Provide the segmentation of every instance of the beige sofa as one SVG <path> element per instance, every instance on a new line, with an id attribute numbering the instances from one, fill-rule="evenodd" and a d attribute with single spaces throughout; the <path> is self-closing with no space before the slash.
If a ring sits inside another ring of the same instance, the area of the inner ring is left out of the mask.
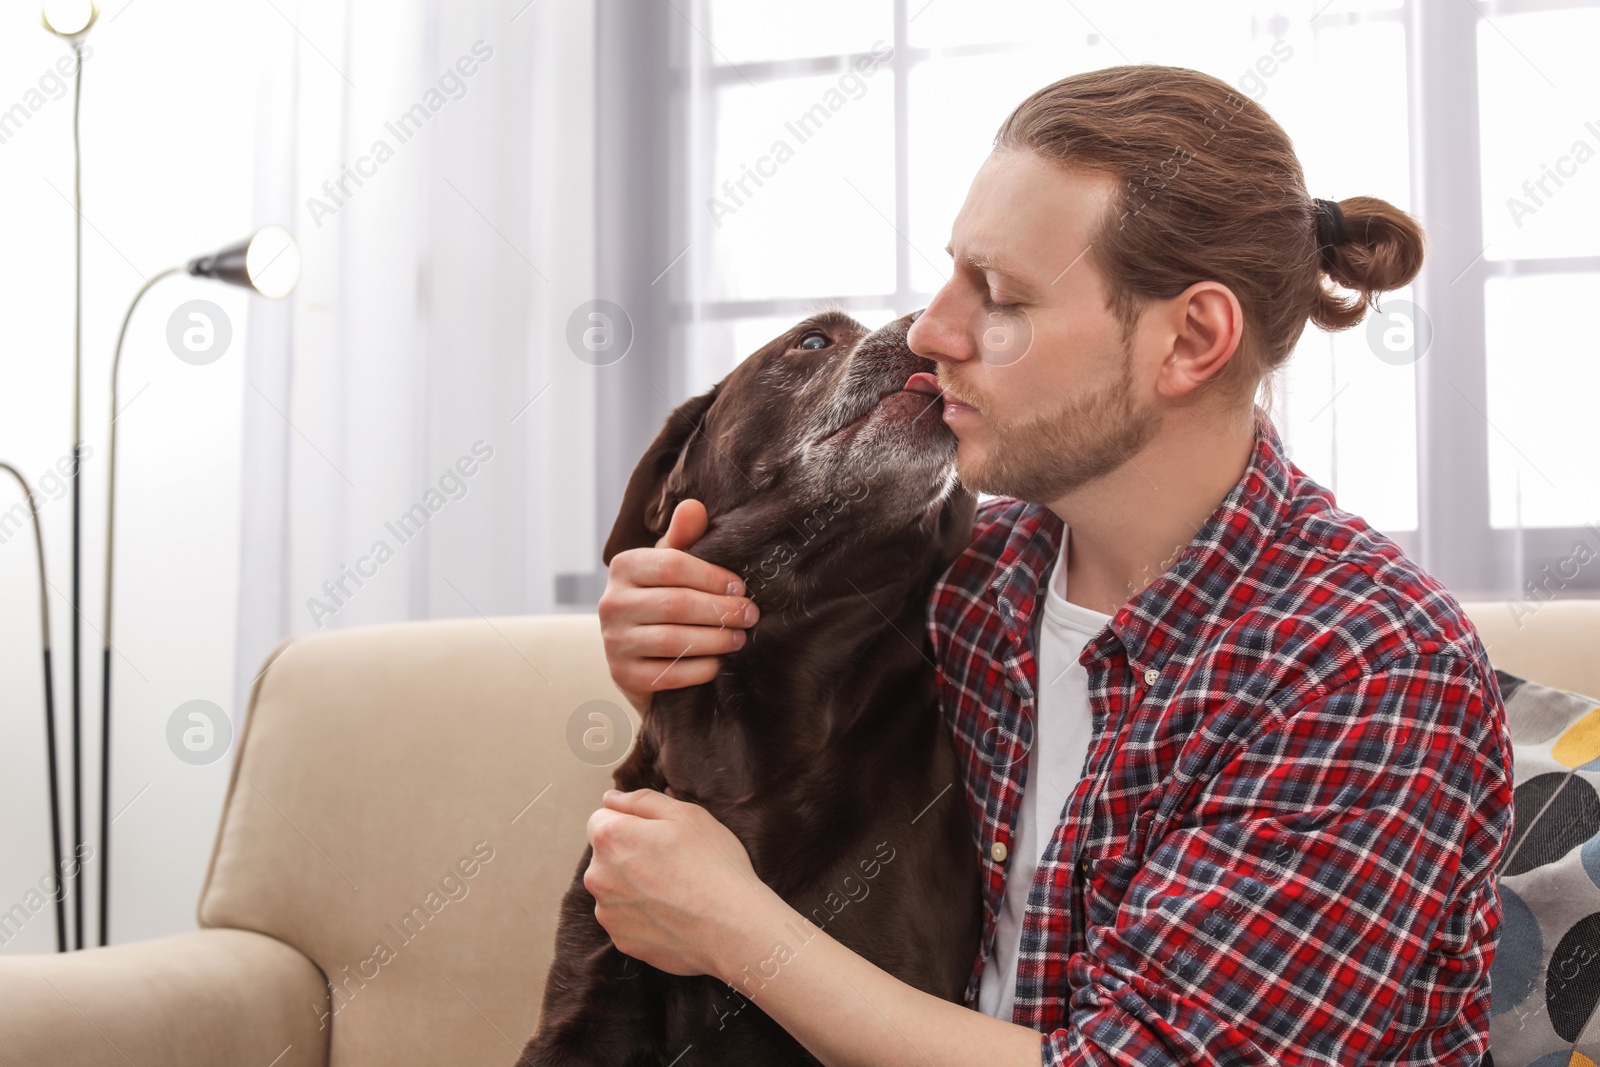
<path id="1" fill-rule="evenodd" d="M 584 846 L 586 820 L 611 782 L 609 768 L 584 762 L 569 742 L 569 723 L 579 706 L 596 698 L 627 707 L 609 682 L 593 615 L 426 622 L 354 629 L 290 641 L 276 652 L 257 682 L 198 911 L 197 932 L 72 954 L 0 958 L 0 1064 L 281 1067 L 513 1063 L 535 1026 L 560 897 L 569 885 Z M 1561 688 L 1600 695 L 1600 602 L 1556 602 L 1518 618 L 1505 603 L 1468 606 L 1497 666 Z"/>

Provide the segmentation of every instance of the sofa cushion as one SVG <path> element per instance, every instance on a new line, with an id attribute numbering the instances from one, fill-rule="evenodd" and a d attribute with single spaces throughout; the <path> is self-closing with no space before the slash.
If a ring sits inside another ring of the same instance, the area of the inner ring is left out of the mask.
<path id="1" fill-rule="evenodd" d="M 253 929 L 295 946 L 322 970 L 329 986 L 296 1006 L 318 1031 L 330 1029 L 329 1067 L 513 1063 L 535 1028 L 561 901 L 586 847 L 586 826 L 638 721 L 609 678 L 595 615 L 439 620 L 332 631 L 290 641 L 262 670 L 246 724 L 199 914 L 201 926 Z M 591 752 L 597 706 L 609 720 L 610 747 Z"/>
<path id="2" fill-rule="evenodd" d="M 1492 1000 L 1491 1045 L 1497 1067 L 1589 1065 L 1600 1060 L 1600 847 L 1600 701 L 1538 684 L 1497 670 L 1513 743 L 1515 790 L 1514 829 L 1498 867 L 1503 916 L 1491 977 Z"/>
<path id="3" fill-rule="evenodd" d="M 326 1003 L 326 983 L 312 962 L 295 949 L 269 937 L 243 930 L 206 930 L 67 953 L 9 956 L 0 962 L 0 1066 L 117 1067 L 128 1064 L 186 1067 L 221 1064 L 281 1067 L 327 1067 L 328 1036 L 309 1005 Z"/>

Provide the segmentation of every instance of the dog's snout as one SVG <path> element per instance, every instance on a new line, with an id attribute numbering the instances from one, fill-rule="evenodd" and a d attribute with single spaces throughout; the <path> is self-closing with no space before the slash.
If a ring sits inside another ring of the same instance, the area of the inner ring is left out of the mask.
<path id="1" fill-rule="evenodd" d="M 925 309 L 918 309 L 908 314 L 905 318 L 908 325 L 914 323 L 921 315 Z"/>

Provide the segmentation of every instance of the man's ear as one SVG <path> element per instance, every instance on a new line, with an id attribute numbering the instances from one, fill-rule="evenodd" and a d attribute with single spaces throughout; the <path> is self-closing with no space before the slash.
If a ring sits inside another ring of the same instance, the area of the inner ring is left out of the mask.
<path id="1" fill-rule="evenodd" d="M 617 518 L 602 552 L 602 562 L 607 565 L 616 554 L 632 548 L 653 546 L 668 528 L 672 512 L 681 498 L 675 490 L 680 485 L 686 457 L 695 438 L 701 435 L 701 423 L 720 389 L 720 383 L 706 393 L 687 400 L 668 416 L 662 428 L 632 473 Z"/>

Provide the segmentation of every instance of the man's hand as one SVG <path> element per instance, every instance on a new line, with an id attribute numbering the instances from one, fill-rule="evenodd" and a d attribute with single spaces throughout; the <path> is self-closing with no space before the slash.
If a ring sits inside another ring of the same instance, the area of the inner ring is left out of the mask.
<path id="1" fill-rule="evenodd" d="M 609 791 L 587 825 L 593 854 L 582 881 L 596 901 L 594 914 L 619 951 L 669 974 L 710 976 L 733 987 L 724 1002 L 733 1014 L 742 1009 L 741 998 L 751 1000 L 829 1067 L 1037 1067 L 1043 1061 L 1040 1032 L 987 1016 L 913 987 L 855 953 L 786 902 L 754 874 L 747 850 L 729 829 L 704 808 L 649 788 L 626 793 Z"/>
<path id="2" fill-rule="evenodd" d="M 744 630 L 759 618 L 755 603 L 744 596 L 745 586 L 736 573 L 694 557 L 685 551 L 705 534 L 709 520 L 703 503 L 687 498 L 676 506 L 667 531 L 654 548 L 631 549 L 612 557 L 607 585 L 597 605 L 608 664 L 614 682 L 642 715 L 655 691 L 702 684 L 716 676 L 719 655 L 741 648 L 747 639 Z"/>
<path id="3" fill-rule="evenodd" d="M 769 925 L 777 927 L 787 906 L 756 876 L 746 850 L 737 837 L 703 807 L 648 788 L 625 793 L 610 789 L 588 821 L 587 832 L 594 853 L 583 875 L 584 885 L 596 899 L 595 916 L 621 952 L 674 975 L 719 975 L 729 964 L 714 955 L 744 941 L 743 928 L 734 925 L 770 913 Z"/>

